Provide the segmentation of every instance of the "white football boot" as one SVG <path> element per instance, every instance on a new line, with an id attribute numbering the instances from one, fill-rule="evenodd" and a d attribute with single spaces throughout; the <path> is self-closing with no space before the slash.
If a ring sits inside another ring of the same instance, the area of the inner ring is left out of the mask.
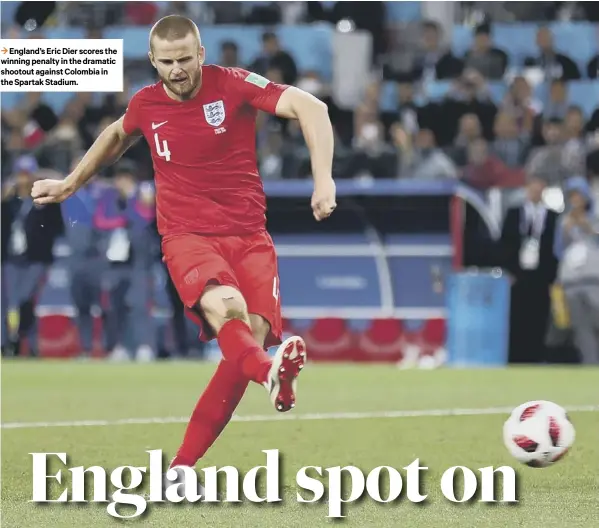
<path id="1" fill-rule="evenodd" d="M 267 382 L 264 384 L 270 395 L 271 401 L 278 412 L 286 412 L 295 407 L 297 392 L 297 378 L 301 371 L 305 366 L 307 355 L 305 342 L 300 336 L 294 336 L 285 340 L 279 347 L 273 359 L 272 367 L 269 372 Z"/>

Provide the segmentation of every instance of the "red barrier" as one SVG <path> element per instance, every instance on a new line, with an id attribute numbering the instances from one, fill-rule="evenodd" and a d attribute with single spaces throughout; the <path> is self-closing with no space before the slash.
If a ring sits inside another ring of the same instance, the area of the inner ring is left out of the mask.
<path id="1" fill-rule="evenodd" d="M 295 328 L 292 320 L 284 320 L 285 333 L 296 333 L 305 339 L 311 361 L 338 361 L 404 363 L 409 364 L 418 362 L 423 356 L 435 357 L 444 346 L 446 335 L 445 321 L 441 319 L 432 319 L 425 322 L 415 330 L 408 330 L 402 321 L 397 319 L 374 319 L 362 330 L 355 330 L 349 321 L 337 318 L 317 319 L 307 328 Z M 53 315 L 39 318 L 39 351 L 42 358 L 71 358 L 80 355 L 79 333 L 72 319 L 61 315 Z M 101 320 L 96 317 L 94 328 L 94 347 L 93 356 L 101 358 L 104 354 L 101 345 Z"/>

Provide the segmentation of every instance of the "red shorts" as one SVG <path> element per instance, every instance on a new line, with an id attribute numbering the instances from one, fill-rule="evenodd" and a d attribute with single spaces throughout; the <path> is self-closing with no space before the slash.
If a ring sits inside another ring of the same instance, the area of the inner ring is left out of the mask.
<path id="1" fill-rule="evenodd" d="M 239 290 L 246 301 L 249 313 L 260 315 L 269 322 L 271 329 L 265 341 L 265 348 L 280 344 L 282 340 L 282 328 L 277 257 L 272 239 L 265 230 L 255 234 L 240 236 L 205 236 L 191 233 L 166 236 L 162 241 L 163 260 L 166 264 L 174 284 L 190 318 L 200 326 L 200 340 L 209 341 L 215 337 L 213 330 L 201 314 L 191 308 L 196 305 L 208 284 L 216 284 L 232 286 Z"/>

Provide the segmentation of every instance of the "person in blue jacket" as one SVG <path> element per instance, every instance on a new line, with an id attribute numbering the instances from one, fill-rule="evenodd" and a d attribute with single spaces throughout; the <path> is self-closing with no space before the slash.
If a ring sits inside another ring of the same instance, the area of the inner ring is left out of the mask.
<path id="1" fill-rule="evenodd" d="M 70 293 L 76 312 L 76 321 L 80 339 L 82 358 L 91 356 L 93 345 L 93 309 L 101 310 L 101 280 L 106 268 L 106 260 L 98 249 L 99 240 L 93 224 L 94 213 L 97 201 L 104 186 L 102 182 L 95 180 L 88 186 L 81 189 L 74 195 L 61 204 L 62 211 L 65 227 L 65 232 L 69 246 L 70 252 L 68 263 L 70 275 Z M 72 168 L 80 161 L 80 157 L 73 161 Z"/>
<path id="2" fill-rule="evenodd" d="M 563 289 L 569 312 L 574 341 L 583 364 L 599 364 L 599 217 L 594 211 L 594 201 L 590 186 L 586 178 L 577 175 L 566 181 L 564 191 L 567 203 L 566 212 L 561 216 L 556 233 L 554 252 L 559 261 L 558 279 Z"/>
<path id="3" fill-rule="evenodd" d="M 106 282 L 109 301 L 105 311 L 104 324 L 105 348 L 113 360 L 125 360 L 131 358 L 134 352 L 137 361 L 149 361 L 155 358 L 156 348 L 154 327 L 151 315 L 151 293 L 152 267 L 156 251 L 150 226 L 155 218 L 154 191 L 150 183 L 138 183 L 136 166 L 124 160 L 117 166 L 114 176 L 114 186 L 104 192 L 97 202 L 94 217 L 94 227 L 100 235 L 100 250 L 107 261 Z"/>

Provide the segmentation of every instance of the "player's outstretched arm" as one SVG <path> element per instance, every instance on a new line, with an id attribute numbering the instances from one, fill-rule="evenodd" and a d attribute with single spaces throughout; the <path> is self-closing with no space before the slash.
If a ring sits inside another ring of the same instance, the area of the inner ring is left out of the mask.
<path id="1" fill-rule="evenodd" d="M 123 127 L 123 118 L 120 119 L 108 126 L 99 136 L 90 148 L 72 173 L 62 180 L 48 179 L 35 182 L 31 194 L 35 204 L 42 205 L 52 203 L 60 203 L 68 198 L 89 181 L 92 176 L 96 174 L 103 168 L 116 162 L 141 136 L 127 134 Z"/>
<path id="2" fill-rule="evenodd" d="M 311 156 L 311 163 L 314 180 L 314 192 L 312 198 L 312 208 L 315 219 L 319 221 L 330 216 L 336 207 L 336 192 L 335 185 L 332 175 L 332 169 L 334 150 L 334 136 L 327 105 L 312 95 L 295 87 L 289 87 L 281 95 L 276 107 L 276 114 L 281 117 L 298 120 Z"/>

